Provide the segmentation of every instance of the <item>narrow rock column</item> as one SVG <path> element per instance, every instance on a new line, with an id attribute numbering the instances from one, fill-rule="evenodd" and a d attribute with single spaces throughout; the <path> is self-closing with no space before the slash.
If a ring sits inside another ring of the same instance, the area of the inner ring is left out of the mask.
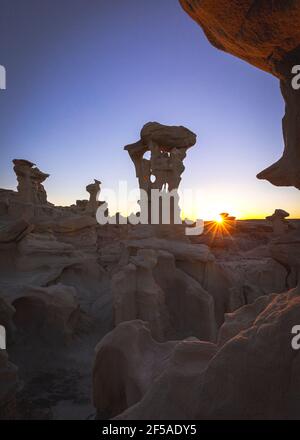
<path id="1" fill-rule="evenodd" d="M 99 205 L 98 199 L 99 199 L 101 181 L 94 179 L 94 183 L 86 186 L 86 190 L 90 195 L 90 197 L 86 207 L 86 212 L 90 214 L 91 214 L 95 215 Z"/>
<path id="2" fill-rule="evenodd" d="M 13 161 L 14 167 L 14 171 L 17 177 L 18 184 L 17 188 L 19 196 L 22 202 L 29 203 L 34 203 L 35 198 L 34 193 L 34 186 L 31 179 L 32 173 L 32 168 L 35 164 L 29 161 L 20 159 L 14 159 Z"/>

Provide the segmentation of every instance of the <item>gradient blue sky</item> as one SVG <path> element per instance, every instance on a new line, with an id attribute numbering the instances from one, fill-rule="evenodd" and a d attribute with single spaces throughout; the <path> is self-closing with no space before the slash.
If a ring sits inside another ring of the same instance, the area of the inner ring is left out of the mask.
<path id="1" fill-rule="evenodd" d="M 256 180 L 256 174 L 279 158 L 283 148 L 281 124 L 284 108 L 276 79 L 229 55 L 214 49 L 206 40 L 201 30 L 184 12 L 176 0 L 0 0 L 0 63 L 7 69 L 7 90 L 0 92 L 0 187 L 15 188 L 16 182 L 11 163 L 13 158 L 26 158 L 36 163 L 40 169 L 51 174 L 45 185 L 49 200 L 58 204 L 69 204 L 86 197 L 85 186 L 98 177 L 106 188 L 116 188 L 119 180 L 127 181 L 131 189 L 136 186 L 134 168 L 122 146 L 138 139 L 140 130 L 144 123 L 155 120 L 165 124 L 185 125 L 199 135 L 197 145 L 191 149 L 185 162 L 186 168 L 182 183 L 183 188 L 192 188 L 202 194 L 202 202 L 189 209 L 199 216 L 210 217 L 225 210 L 240 217 L 263 217 L 277 208 L 284 208 L 294 216 L 300 216 L 299 191 L 292 188 L 277 188 L 266 182 Z"/>

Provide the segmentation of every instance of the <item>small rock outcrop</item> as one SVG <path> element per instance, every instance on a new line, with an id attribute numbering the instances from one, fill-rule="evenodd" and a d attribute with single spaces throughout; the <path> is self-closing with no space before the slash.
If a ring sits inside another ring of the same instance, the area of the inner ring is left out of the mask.
<path id="1" fill-rule="evenodd" d="M 98 203 L 100 191 L 100 186 L 101 182 L 98 180 L 94 179 L 94 183 L 86 186 L 86 190 L 90 195 L 90 197 L 88 202 L 86 206 L 86 210 L 88 214 L 89 213 L 93 215 L 95 215 L 97 210 L 99 206 L 99 201 Z"/>
<path id="2" fill-rule="evenodd" d="M 291 215 L 287 212 L 281 209 L 276 209 L 274 213 L 271 216 L 267 216 L 266 219 L 272 223 L 273 230 L 273 234 L 277 236 L 280 236 L 288 232 L 289 228 L 289 224 L 287 220 L 284 220 Z"/>
<path id="3" fill-rule="evenodd" d="M 47 195 L 44 187 L 42 184 L 49 176 L 49 174 L 44 173 L 37 168 L 34 163 L 26 160 L 20 159 L 13 159 L 14 166 L 14 170 L 16 174 L 18 182 L 18 194 L 21 201 L 25 203 L 30 203 L 34 204 L 41 205 L 47 204 Z"/>

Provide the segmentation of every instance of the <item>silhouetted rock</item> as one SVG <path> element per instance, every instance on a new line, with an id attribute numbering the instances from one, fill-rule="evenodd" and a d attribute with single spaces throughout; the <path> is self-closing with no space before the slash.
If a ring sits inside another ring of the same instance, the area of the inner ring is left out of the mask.
<path id="1" fill-rule="evenodd" d="M 18 194 L 22 202 L 36 204 L 47 204 L 47 195 L 45 190 L 42 184 L 50 175 L 42 172 L 31 162 L 26 160 L 20 159 L 13 159 L 14 166 L 14 170 L 17 176 L 18 182 Z"/>
<path id="2" fill-rule="evenodd" d="M 181 176 L 185 169 L 183 162 L 186 156 L 186 151 L 196 143 L 196 135 L 185 127 L 181 126 L 167 126 L 154 122 L 150 122 L 145 125 L 141 131 L 141 140 L 133 144 L 124 147 L 134 164 L 141 192 L 141 218 L 144 218 L 152 224 L 159 223 L 175 224 L 180 221 L 180 214 L 177 191 L 181 181 Z M 153 190 L 165 191 L 160 195 L 168 201 L 168 193 L 172 192 L 172 196 L 169 207 L 165 208 L 156 207 L 157 215 L 158 219 L 153 218 L 154 213 L 151 209 Z M 144 157 L 145 152 L 150 152 L 150 160 Z M 171 212 L 165 212 L 167 208 Z M 170 219 L 165 219 L 167 215 Z M 143 199 L 147 196 L 147 200 Z"/>
<path id="3" fill-rule="evenodd" d="M 169 151 L 174 148 L 185 149 L 192 147 L 196 142 L 196 136 L 193 132 L 186 128 L 182 126 L 169 126 L 163 125 L 157 122 L 150 122 L 145 124 L 141 131 L 141 139 L 145 145 L 151 145 L 149 144 L 154 143 L 159 147 L 165 150 Z"/>
<path id="4" fill-rule="evenodd" d="M 289 223 L 284 219 L 290 215 L 290 214 L 285 211 L 281 209 L 276 209 L 272 216 L 267 216 L 266 219 L 272 223 L 274 236 L 275 235 L 279 236 L 283 234 L 284 234 L 288 231 L 289 227 Z"/>
<path id="5" fill-rule="evenodd" d="M 210 42 L 217 48 L 232 54 L 278 77 L 281 82 L 281 89 L 286 105 L 286 111 L 283 120 L 283 129 L 285 148 L 282 158 L 270 167 L 258 174 L 258 179 L 265 179 L 278 186 L 294 186 L 300 190 L 300 130 L 299 126 L 300 112 L 300 93 L 292 87 L 292 80 L 295 73 L 291 72 L 295 65 L 299 65 L 300 45 L 300 33 L 298 24 L 300 20 L 300 4 L 295 1 L 278 0 L 275 2 L 244 0 L 233 2 L 229 0 L 212 1 L 208 0 L 179 0 L 185 10 L 203 29 Z"/>
<path id="6" fill-rule="evenodd" d="M 89 185 L 87 185 L 86 190 L 90 195 L 90 197 L 86 207 L 86 212 L 95 215 L 97 210 L 99 206 L 99 202 L 100 186 L 101 182 L 98 180 L 94 179 L 94 183 Z"/>

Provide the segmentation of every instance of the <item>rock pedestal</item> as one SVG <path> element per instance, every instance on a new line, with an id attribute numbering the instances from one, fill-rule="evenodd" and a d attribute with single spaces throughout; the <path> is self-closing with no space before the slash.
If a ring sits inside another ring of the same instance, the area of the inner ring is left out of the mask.
<path id="1" fill-rule="evenodd" d="M 99 206 L 99 200 L 98 202 L 100 191 L 100 185 L 102 183 L 98 180 L 94 179 L 94 183 L 86 186 L 86 190 L 90 195 L 89 201 L 88 202 L 86 206 L 86 212 L 92 214 L 96 214 L 96 212 Z"/>
<path id="2" fill-rule="evenodd" d="M 272 216 L 267 216 L 266 219 L 272 223 L 273 229 L 273 234 L 276 236 L 280 236 L 288 232 L 289 226 L 289 222 L 284 218 L 289 217 L 290 214 L 285 211 L 281 209 L 276 209 Z"/>
<path id="3" fill-rule="evenodd" d="M 36 167 L 35 168 L 35 164 L 29 161 L 21 159 L 13 159 L 14 166 L 14 170 L 16 174 L 18 182 L 18 195 L 21 202 L 33 204 L 38 205 L 42 205 L 47 204 L 47 195 L 45 190 L 42 184 L 49 176 L 49 174 L 45 174 Z"/>
<path id="4" fill-rule="evenodd" d="M 188 148 L 192 147 L 196 142 L 196 135 L 185 127 L 167 126 L 154 122 L 150 122 L 145 125 L 141 131 L 141 139 L 135 143 L 124 147 L 134 164 L 141 192 L 141 218 L 152 224 L 168 224 L 181 223 L 180 218 L 180 212 L 178 204 L 178 195 L 177 191 L 181 180 L 181 176 L 185 168 L 183 164 Z M 147 152 L 150 153 L 150 158 L 143 157 Z"/>

